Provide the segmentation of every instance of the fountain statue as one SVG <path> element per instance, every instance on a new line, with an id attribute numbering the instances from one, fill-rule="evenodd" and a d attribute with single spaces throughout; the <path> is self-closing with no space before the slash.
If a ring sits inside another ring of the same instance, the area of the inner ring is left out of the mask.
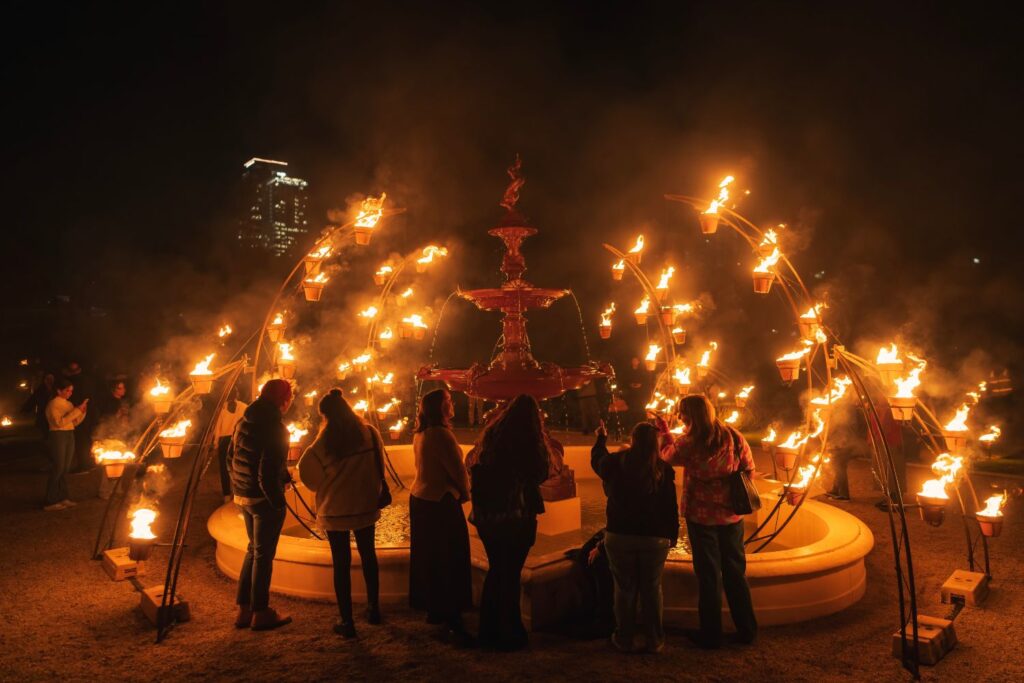
<path id="1" fill-rule="evenodd" d="M 548 307 L 568 294 L 569 290 L 536 287 L 522 277 L 526 269 L 525 259 L 520 250 L 522 241 L 538 232 L 516 208 L 520 189 L 525 182 L 521 172 L 521 160 L 518 156 L 508 171 L 511 181 L 500 204 L 506 211 L 505 216 L 488 234 L 500 238 L 506 247 L 500 270 L 506 278 L 501 287 L 458 291 L 457 295 L 485 311 L 500 311 L 503 315 L 500 351 L 487 366 L 475 362 L 467 369 L 441 369 L 434 365 L 423 366 L 416 376 L 420 380 L 441 380 L 452 390 L 464 392 L 469 396 L 501 403 L 521 394 L 529 394 L 540 400 L 558 397 L 569 390 L 578 389 L 596 378 L 613 376 L 610 364 L 591 362 L 581 366 L 565 368 L 550 362 L 539 362 L 533 357 L 526 329 L 526 311 Z M 544 498 L 549 501 L 563 500 L 575 496 L 575 483 L 572 470 L 563 464 L 563 448 L 555 439 L 549 437 L 549 450 L 551 454 L 551 477 L 541 487 Z"/>

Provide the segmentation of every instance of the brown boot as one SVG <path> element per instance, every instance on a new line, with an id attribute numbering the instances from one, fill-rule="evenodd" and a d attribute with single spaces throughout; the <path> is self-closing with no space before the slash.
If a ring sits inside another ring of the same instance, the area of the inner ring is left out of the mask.
<path id="1" fill-rule="evenodd" d="M 252 625 L 253 613 L 251 609 L 246 605 L 238 605 L 238 612 L 234 624 L 236 628 L 248 628 Z"/>
<path id="2" fill-rule="evenodd" d="M 292 621 L 292 617 L 281 615 L 272 608 L 268 608 L 262 610 L 254 611 L 251 628 L 255 631 L 263 631 L 275 629 L 288 624 Z"/>

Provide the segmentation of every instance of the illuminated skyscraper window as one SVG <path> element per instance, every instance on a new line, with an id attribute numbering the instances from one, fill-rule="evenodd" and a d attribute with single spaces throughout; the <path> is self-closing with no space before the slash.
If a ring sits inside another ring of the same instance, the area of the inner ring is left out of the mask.
<path id="1" fill-rule="evenodd" d="M 245 247 L 267 251 L 276 255 L 282 255 L 289 252 L 299 243 L 309 230 L 308 218 L 308 181 L 288 175 L 288 162 L 253 157 L 245 163 L 242 179 L 241 199 L 242 203 L 239 225 L 238 238 Z"/>

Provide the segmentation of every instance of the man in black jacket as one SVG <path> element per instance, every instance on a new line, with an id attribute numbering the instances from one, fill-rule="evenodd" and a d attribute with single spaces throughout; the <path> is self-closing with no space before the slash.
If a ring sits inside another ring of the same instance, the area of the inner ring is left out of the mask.
<path id="1" fill-rule="evenodd" d="M 291 617 L 282 615 L 268 605 L 273 562 L 286 513 L 284 488 L 290 479 L 286 464 L 289 435 L 281 419 L 293 403 L 290 383 L 281 379 L 273 379 L 264 384 L 260 397 L 247 408 L 235 431 L 227 456 L 234 502 L 241 508 L 249 541 L 247 551 L 240 574 L 237 597 L 238 613 L 235 624 L 239 628 L 250 627 L 254 630 L 269 630 L 291 623 Z"/>

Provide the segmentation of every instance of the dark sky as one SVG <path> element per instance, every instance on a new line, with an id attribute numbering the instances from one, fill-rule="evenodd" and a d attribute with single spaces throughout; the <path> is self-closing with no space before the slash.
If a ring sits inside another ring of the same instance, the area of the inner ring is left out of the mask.
<path id="1" fill-rule="evenodd" d="M 227 200 L 243 161 L 255 155 L 287 159 L 312 185 L 317 216 L 356 193 L 385 191 L 408 210 L 404 231 L 466 240 L 467 251 L 492 248 L 481 231 L 497 218 L 505 167 L 516 152 L 523 154 L 528 179 L 522 207 L 544 230 L 531 254 L 531 277 L 580 290 L 589 317 L 607 299 L 599 241 L 625 242 L 644 223 L 671 235 L 697 233 L 692 217 L 661 199 L 662 192 L 710 195 L 718 178 L 730 171 L 753 193 L 742 208 L 759 222 L 787 221 L 802 232 L 796 256 L 806 273 L 825 270 L 840 321 L 853 336 L 895 329 L 922 337 L 944 332 L 962 354 L 984 341 L 1013 354 L 1022 324 L 1017 212 L 1021 163 L 1019 68 L 1014 23 L 995 8 L 943 9 L 934 3 L 841 4 L 837 3 L 199 3 L 50 4 L 19 2 L 4 8 L 5 228 L 9 252 L 19 256 L 5 271 L 5 284 L 37 293 L 93 290 L 104 305 L 138 284 L 143 272 L 177 263 L 199 278 L 219 267 L 207 247 L 231 235 Z M 699 260 L 703 241 L 664 246 Z"/>

